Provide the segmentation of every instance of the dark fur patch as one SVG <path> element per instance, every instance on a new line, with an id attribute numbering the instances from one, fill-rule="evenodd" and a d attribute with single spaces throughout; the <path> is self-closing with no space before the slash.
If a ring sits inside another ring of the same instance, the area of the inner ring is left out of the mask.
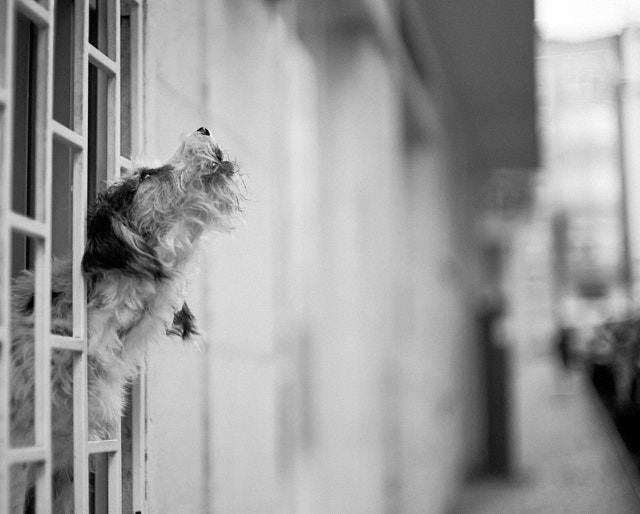
<path id="1" fill-rule="evenodd" d="M 144 181 L 151 178 L 157 177 L 161 178 L 172 172 L 174 168 L 171 165 L 167 164 L 157 168 L 142 168 L 139 172 L 139 178 L 140 182 Z"/>
<path id="2" fill-rule="evenodd" d="M 186 303 L 184 303 L 182 308 L 175 313 L 172 327 L 167 331 L 167 335 L 173 335 L 178 336 L 185 340 L 194 335 L 198 335 L 199 332 L 196 326 L 195 318 L 192 312 Z"/>
<path id="3" fill-rule="evenodd" d="M 23 314 L 28 316 L 32 314 L 34 309 L 34 296 L 32 293 L 27 300 L 26 299 L 25 303 L 20 306 L 20 309 Z"/>
<path id="4" fill-rule="evenodd" d="M 83 271 L 88 274 L 109 271 L 115 271 L 139 277 L 149 277 L 159 280 L 167 277 L 167 272 L 162 264 L 158 259 L 153 248 L 140 237 L 135 246 L 130 244 L 118 235 L 118 230 L 131 230 L 127 222 L 128 216 L 137 191 L 138 181 L 128 180 L 111 188 L 104 194 L 99 197 L 95 207 L 89 216 L 88 225 L 87 243 L 82 262 Z"/>

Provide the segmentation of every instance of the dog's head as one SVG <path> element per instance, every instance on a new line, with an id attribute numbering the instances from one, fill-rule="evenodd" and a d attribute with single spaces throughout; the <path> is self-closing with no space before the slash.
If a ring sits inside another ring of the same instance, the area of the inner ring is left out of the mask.
<path id="1" fill-rule="evenodd" d="M 240 215 L 243 198 L 243 186 L 237 166 L 226 158 L 206 128 L 201 128 L 183 136 L 179 148 L 166 164 L 158 167 L 140 167 L 116 180 L 97 200 L 88 219 L 87 245 L 83 259 L 83 270 L 88 274 L 112 271 L 159 279 L 166 276 L 170 268 L 191 254 L 195 242 L 205 232 L 230 230 Z"/>

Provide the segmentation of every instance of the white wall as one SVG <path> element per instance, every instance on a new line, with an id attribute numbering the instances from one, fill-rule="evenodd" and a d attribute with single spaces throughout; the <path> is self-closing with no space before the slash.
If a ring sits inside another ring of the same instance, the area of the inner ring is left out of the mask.
<path id="1" fill-rule="evenodd" d="M 387 496 L 387 480 L 392 471 L 387 465 L 390 457 L 386 452 L 385 442 L 388 434 L 386 374 L 390 371 L 394 352 L 399 294 L 396 252 L 402 251 L 398 244 L 404 225 L 400 223 L 402 206 L 399 195 L 403 163 L 400 144 L 400 105 L 397 86 L 379 48 L 367 34 L 337 32 L 331 35 L 327 50 L 327 64 L 324 76 L 322 110 L 320 207 L 321 217 L 318 310 L 313 340 L 312 387 L 315 408 L 313 449 L 317 455 L 322 487 L 321 512 L 382 512 Z"/>
<path id="2" fill-rule="evenodd" d="M 409 253 L 407 269 L 407 289 L 411 298 L 401 352 L 401 414 L 403 490 L 402 499 L 403 512 L 443 512 L 453 499 L 458 488 L 465 447 L 462 430 L 479 431 L 478 426 L 463 426 L 463 409 L 471 407 L 462 385 L 473 377 L 466 376 L 460 353 L 472 349 L 469 314 L 464 304 L 468 293 L 464 286 L 464 257 L 459 252 L 455 230 L 456 218 L 464 213 L 464 206 L 457 201 L 455 188 L 459 178 L 445 152 L 436 145 L 410 148 L 408 167 L 408 190 Z"/>
<path id="3" fill-rule="evenodd" d="M 209 351 L 201 355 L 175 344 L 163 343 L 148 361 L 148 491 L 150 512 L 305 513 L 441 512 L 447 508 L 469 456 L 462 423 L 468 404 L 463 390 L 466 347 L 471 346 L 464 274 L 466 258 L 457 259 L 460 248 L 469 249 L 459 230 L 464 216 L 455 213 L 461 174 L 447 153 L 445 139 L 406 156 L 401 80 L 369 26 L 353 31 L 334 30 L 311 49 L 296 35 L 293 5 L 251 0 L 185 1 L 155 0 L 147 4 L 145 102 L 148 155 L 167 158 L 181 132 L 207 125 L 245 171 L 251 199 L 246 206 L 246 224 L 229 237 L 222 236 L 206 249 L 200 278 L 189 302 L 209 336 Z"/>
<path id="4" fill-rule="evenodd" d="M 148 409 L 147 430 L 148 502 L 149 512 L 166 513 L 176 512 L 197 514 L 207 511 L 204 493 L 207 488 L 205 471 L 209 462 L 206 452 L 208 434 L 206 415 L 208 368 L 204 365 L 206 357 L 168 340 L 150 354 L 148 365 Z M 148 159 L 166 160 L 176 150 L 179 134 L 205 125 L 209 115 L 204 110 L 204 64 L 201 48 L 206 44 L 204 26 L 193 21 L 201 18 L 201 4 L 197 2 L 181 2 L 178 10 L 173 2 L 154 1 L 146 4 L 145 65 L 144 91 L 145 95 L 145 154 Z M 196 295 L 194 308 L 200 304 Z"/>

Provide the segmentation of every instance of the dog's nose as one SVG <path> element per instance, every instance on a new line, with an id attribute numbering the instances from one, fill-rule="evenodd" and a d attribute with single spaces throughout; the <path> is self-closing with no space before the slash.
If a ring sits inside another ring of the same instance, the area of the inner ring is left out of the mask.
<path id="1" fill-rule="evenodd" d="M 198 132 L 203 135 L 208 136 L 210 135 L 210 131 L 206 128 L 205 127 L 201 127 L 197 129 L 197 133 Z"/>

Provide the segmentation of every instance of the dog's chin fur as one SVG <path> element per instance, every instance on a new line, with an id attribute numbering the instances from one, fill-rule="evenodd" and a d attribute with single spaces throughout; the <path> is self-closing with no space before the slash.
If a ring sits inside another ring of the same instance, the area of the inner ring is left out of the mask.
<path id="1" fill-rule="evenodd" d="M 113 439 L 117 421 L 123 410 L 124 388 L 144 367 L 146 353 L 150 346 L 170 335 L 201 346 L 202 340 L 191 312 L 185 302 L 190 279 L 196 271 L 195 256 L 199 241 L 209 233 L 230 230 L 239 218 L 244 197 L 242 183 L 235 165 L 226 159 L 212 138 L 197 131 L 183 136 L 179 149 L 164 166 L 156 167 L 141 166 L 116 181 L 99 197 L 88 218 L 88 238 L 82 264 L 87 286 L 89 429 L 89 440 Z M 11 409 L 11 442 L 13 446 L 33 445 L 34 376 L 33 321 L 34 301 L 33 275 L 26 270 L 15 280 L 12 290 Z M 54 493 L 54 512 L 72 512 L 73 354 L 65 351 L 53 351 L 51 380 Z M 72 265 L 69 259 L 53 261 L 51 333 L 72 336 Z M 21 512 L 26 491 L 34 484 L 34 470 L 27 465 L 14 471 L 11 501 L 16 512 Z"/>

